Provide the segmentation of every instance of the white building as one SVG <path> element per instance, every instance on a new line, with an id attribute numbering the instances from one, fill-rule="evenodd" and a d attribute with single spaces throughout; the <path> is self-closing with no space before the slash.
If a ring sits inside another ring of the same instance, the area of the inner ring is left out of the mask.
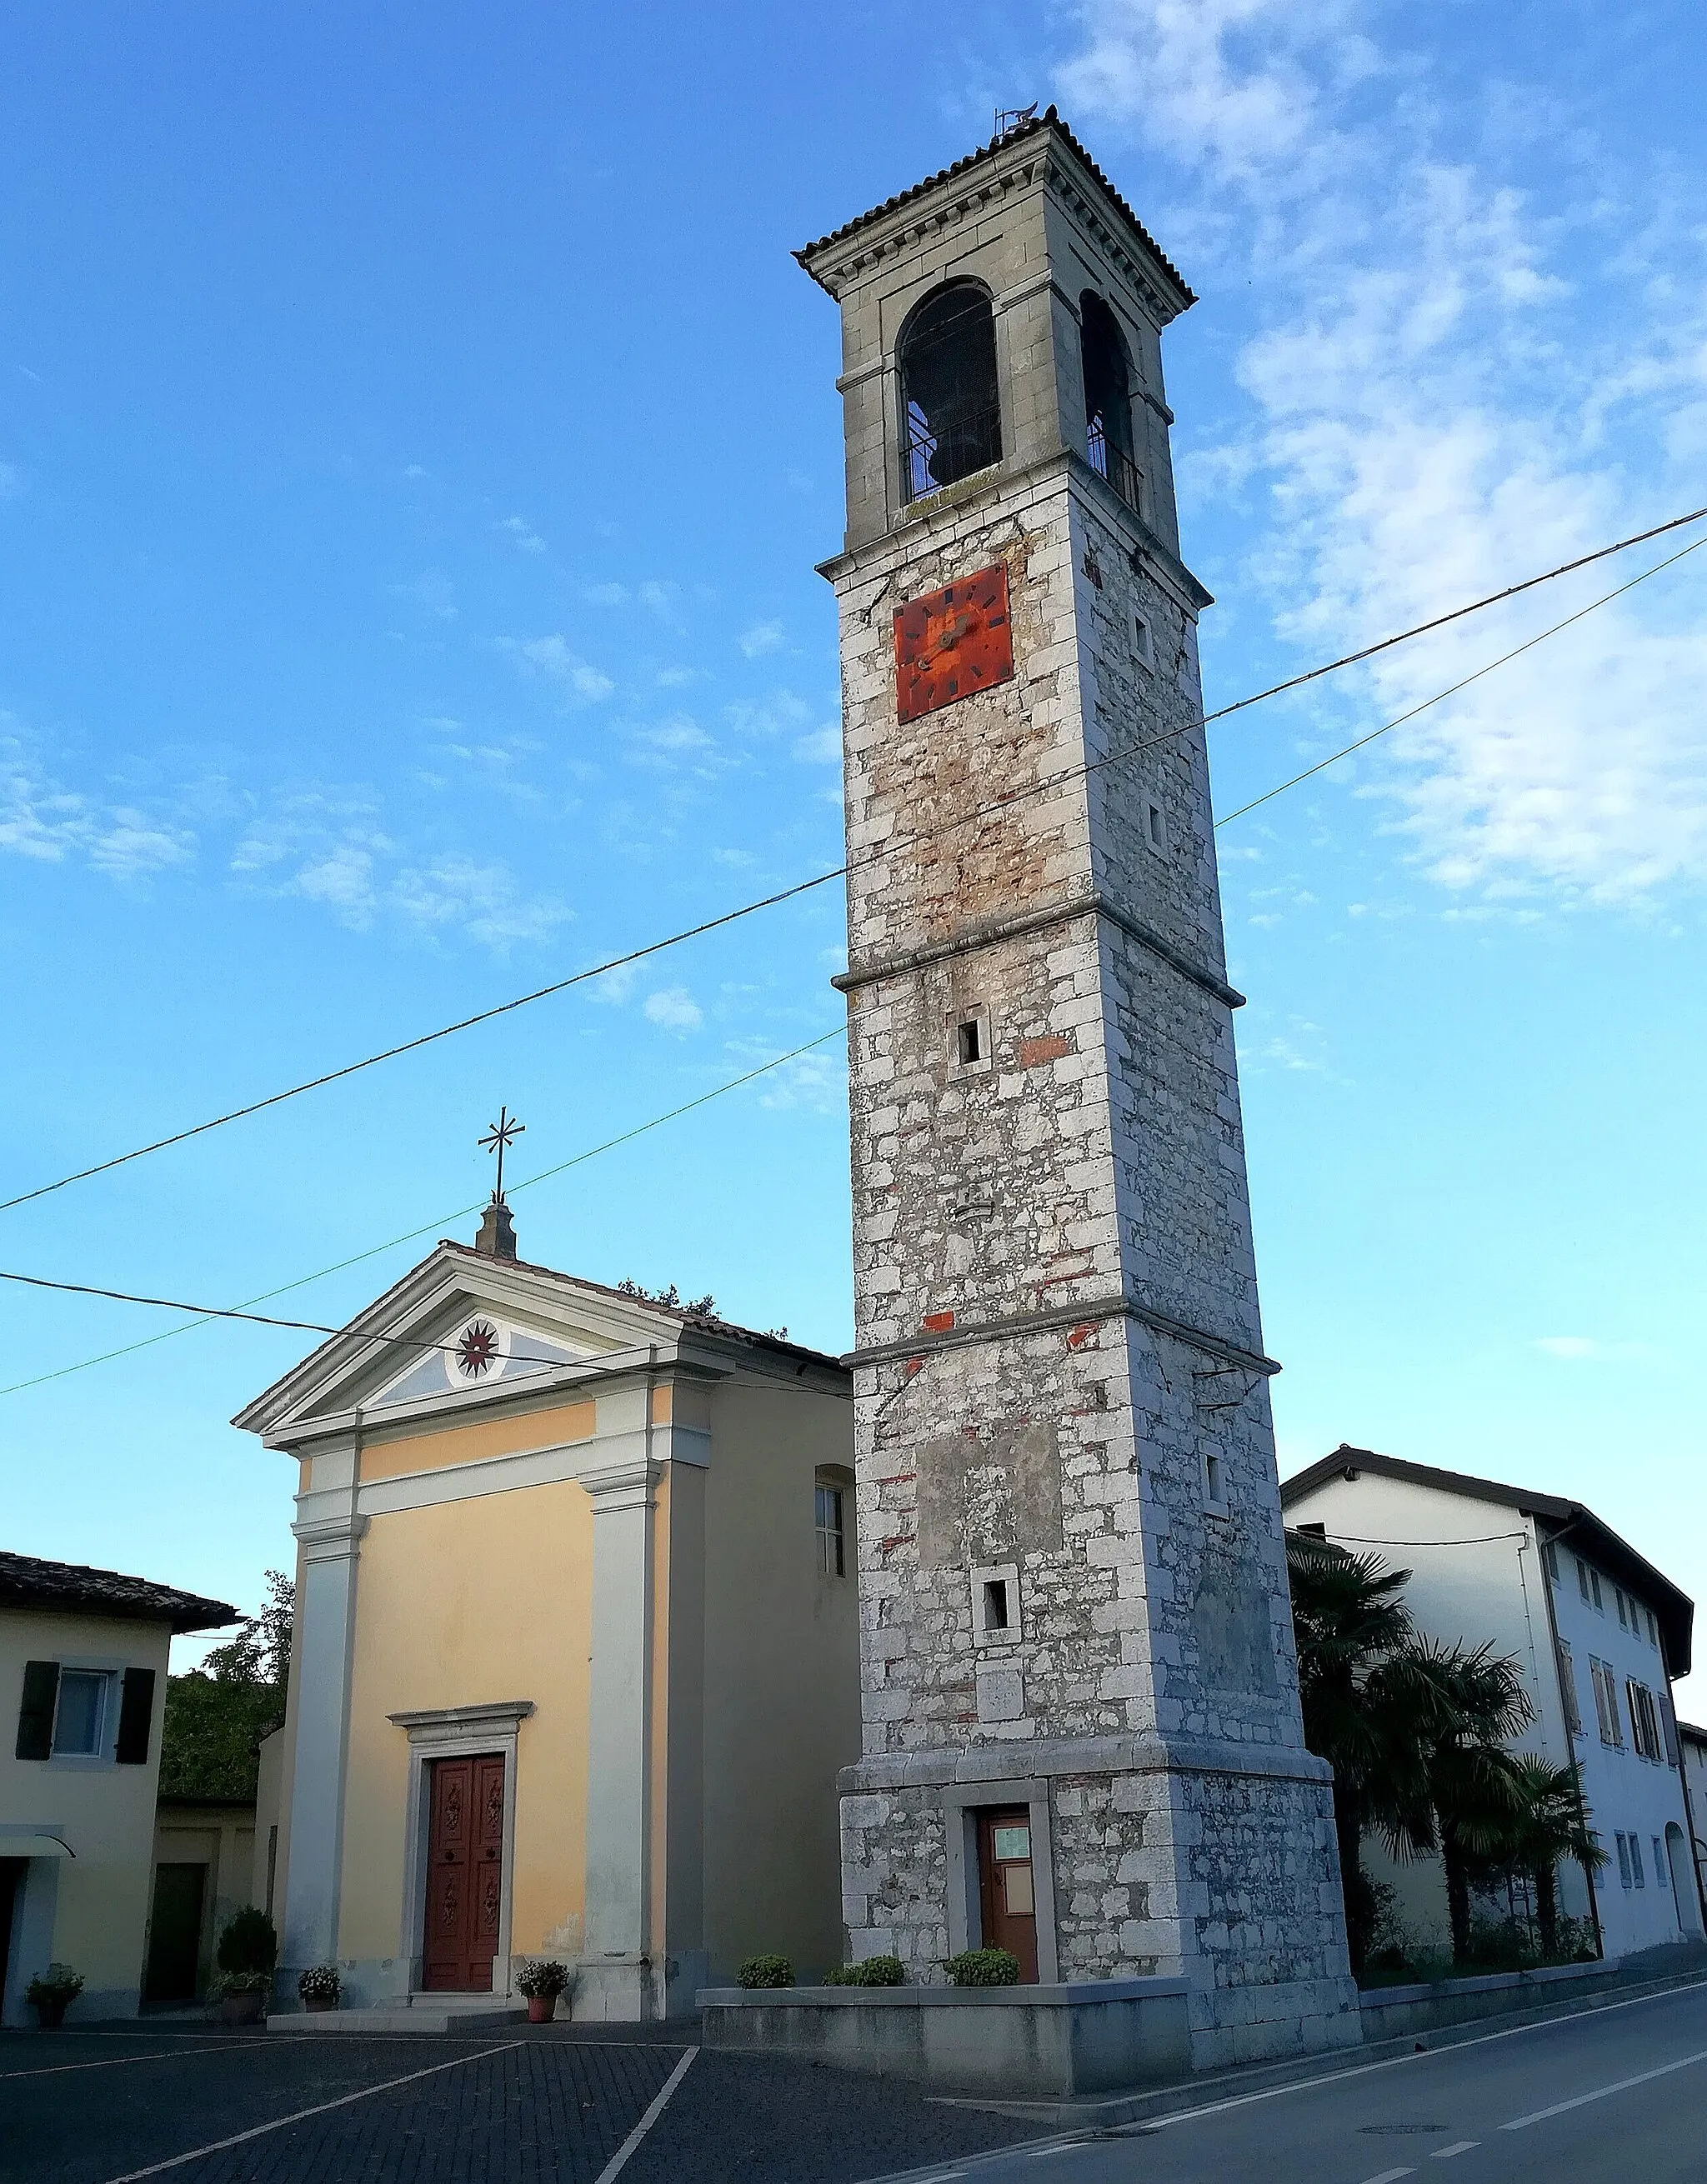
<path id="1" fill-rule="evenodd" d="M 1691 1797 L 1669 1684 L 1690 1669 L 1693 1603 L 1583 1504 L 1344 1446 L 1281 1487 L 1288 1524 L 1413 1572 L 1404 1597 L 1420 1631 L 1444 1643 L 1485 1644 L 1518 1661 L 1534 1718 L 1519 1744 L 1558 1764 L 1578 1764 L 1589 1819 L 1611 1860 L 1590 1886 L 1574 1865 L 1559 1869 L 1560 1909 L 1597 1924 L 1608 1958 L 1703 1933 L 1702 1883 L 1691 1848 Z M 1445 1892 L 1437 1859 L 1389 1866 L 1373 1858 L 1370 1869 L 1398 1889 L 1402 1913 L 1414 1931 L 1445 1938 Z M 1698 1798 L 1707 1778 L 1694 1775 Z"/>
<path id="2" fill-rule="evenodd" d="M 1686 1793 L 1693 1819 L 1694 1856 L 1704 1900 L 1707 1900 L 1707 1729 L 1680 1720 L 1678 1724 Z"/>

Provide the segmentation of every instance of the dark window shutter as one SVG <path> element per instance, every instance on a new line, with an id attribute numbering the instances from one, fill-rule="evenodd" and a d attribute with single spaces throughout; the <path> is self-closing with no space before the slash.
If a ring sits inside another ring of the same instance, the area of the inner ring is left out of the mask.
<path id="1" fill-rule="evenodd" d="M 155 1675 L 153 1669 L 130 1667 L 124 1673 L 115 1758 L 118 1763 L 144 1764 L 148 1758 Z"/>
<path id="2" fill-rule="evenodd" d="M 20 1760 L 45 1760 L 50 1757 L 59 1664 L 51 1661 L 28 1661 L 25 1667 L 22 1697 L 14 1754 Z"/>

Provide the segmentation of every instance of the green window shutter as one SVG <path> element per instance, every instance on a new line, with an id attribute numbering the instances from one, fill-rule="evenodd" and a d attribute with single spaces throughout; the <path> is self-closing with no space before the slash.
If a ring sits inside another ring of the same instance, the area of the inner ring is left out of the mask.
<path id="1" fill-rule="evenodd" d="M 143 1764 L 148 1758 L 155 1676 L 154 1669 L 131 1666 L 124 1671 L 115 1758 L 118 1763 Z"/>
<path id="2" fill-rule="evenodd" d="M 50 1757 L 59 1669 L 57 1662 L 32 1660 L 25 1663 L 14 1756 L 20 1760 L 45 1760 Z"/>

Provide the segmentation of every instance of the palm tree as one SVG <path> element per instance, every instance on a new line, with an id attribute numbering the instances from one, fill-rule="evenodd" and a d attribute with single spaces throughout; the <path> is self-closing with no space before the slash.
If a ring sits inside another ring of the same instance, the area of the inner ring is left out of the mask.
<path id="1" fill-rule="evenodd" d="M 1525 1808 L 1515 1762 L 1504 1745 L 1528 1724 L 1532 1713 L 1515 1659 L 1495 1656 L 1491 1647 L 1445 1647 L 1424 1639 L 1415 1648 L 1436 1702 L 1422 1727 L 1431 1796 L 1445 1875 L 1453 1958 L 1463 1963 L 1470 1955 L 1470 1897 L 1474 1880 L 1509 1862 L 1509 1851 L 1520 1830 Z"/>
<path id="2" fill-rule="evenodd" d="M 1510 1762 L 1522 1806 L 1512 1847 L 1512 1865 L 1530 1875 L 1534 1882 L 1536 1913 L 1544 1955 L 1556 1956 L 1559 1944 L 1556 1866 L 1562 1858 L 1576 1861 L 1588 1877 L 1609 1863 L 1609 1855 L 1588 1825 L 1576 1766 L 1556 1766 L 1537 1754 L 1521 1753 Z"/>

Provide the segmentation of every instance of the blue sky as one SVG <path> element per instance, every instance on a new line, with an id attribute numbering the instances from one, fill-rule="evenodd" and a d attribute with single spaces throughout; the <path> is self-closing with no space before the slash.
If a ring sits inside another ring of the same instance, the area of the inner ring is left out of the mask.
<path id="1" fill-rule="evenodd" d="M 1707 195 L 1698 159 L 1704 65 L 1683 6 L 1398 9 L 1325 0 L 1094 0 L 1074 8 L 987 7 L 927 40 L 909 7 L 412 7 L 36 10 L 9 26 L 0 119 L 0 921 L 5 1196 L 839 861 L 834 616 L 814 564 L 840 543 L 835 315 L 789 251 L 987 136 L 993 108 L 1053 96 L 1201 292 L 1167 346 L 1186 557 L 1219 598 L 1202 629 L 1210 705 L 1707 499 Z M 1580 1496 L 1698 1595 L 1707 1590 L 1700 1459 L 1700 900 L 1707 855 L 1705 551 L 1221 835 L 1260 1265 L 1285 1469 L 1346 1440 Z M 3 1217 L 0 1267 L 235 1303 L 424 1228 L 275 1307 L 337 1320 L 390 1282 L 489 1186 L 475 1139 L 503 1100 L 528 1124 L 511 1172 L 526 1178 L 837 1027 L 841 905 L 829 888 L 699 944 Z M 304 1339 L 225 1326 L 66 1371 L 177 1323 L 139 1309 L 12 1294 L 0 1431 L 8 1546 L 140 1570 L 255 1605 L 264 1566 L 288 1560 L 289 1468 L 225 1424 Z M 834 1040 L 747 1089 L 514 1198 L 524 1252 L 577 1272 L 712 1290 L 729 1314 L 837 1348 L 849 1331 L 844 1079 Z M 1230 810 L 1661 558 L 1652 549 L 1212 732 L 1218 805 Z"/>

